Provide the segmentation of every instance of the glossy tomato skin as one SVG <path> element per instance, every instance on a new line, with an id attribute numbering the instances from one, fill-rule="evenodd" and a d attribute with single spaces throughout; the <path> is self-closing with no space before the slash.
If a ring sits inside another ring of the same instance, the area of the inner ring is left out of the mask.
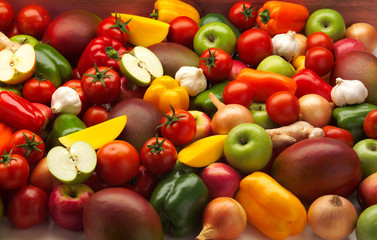
<path id="1" fill-rule="evenodd" d="M 306 53 L 305 58 L 305 68 L 311 69 L 315 72 L 320 76 L 324 76 L 330 72 L 334 64 L 334 58 L 332 52 L 326 48 L 317 46 L 318 47 L 313 47 L 309 49 Z"/>
<path id="2" fill-rule="evenodd" d="M 246 81 L 242 80 L 238 80 L 236 81 L 232 81 L 228 83 L 225 87 L 223 91 L 223 102 L 226 104 L 239 104 L 244 106 L 247 108 L 249 108 L 253 101 L 253 90 L 251 84 Z"/>
<path id="3" fill-rule="evenodd" d="M 106 107 L 98 105 L 93 105 L 86 111 L 83 117 L 83 121 L 87 127 L 89 127 L 103 122 L 107 120 L 107 115 L 108 117 L 109 112 Z"/>
<path id="4" fill-rule="evenodd" d="M 269 97 L 266 102 L 266 109 L 267 113 L 271 120 L 280 125 L 280 126 L 284 126 L 290 124 L 294 122 L 298 119 L 300 111 L 300 105 L 298 99 L 292 92 L 288 91 L 278 91 Z"/>
<path id="5" fill-rule="evenodd" d="M 122 21 L 120 16 L 117 15 L 115 16 L 108 17 L 103 20 L 102 21 L 97 28 L 97 37 L 102 36 L 107 36 L 118 41 L 124 46 L 127 44 L 130 35 L 129 30 L 129 28 L 126 23 Z"/>
<path id="6" fill-rule="evenodd" d="M 172 42 L 178 43 L 187 47 L 191 49 L 193 49 L 193 40 L 195 35 L 199 29 L 199 27 L 197 23 L 192 19 L 186 16 L 179 16 L 171 21 L 167 37 L 167 41 Z"/>
<path id="7" fill-rule="evenodd" d="M 353 138 L 352 134 L 348 131 L 344 129 L 337 127 L 329 125 L 322 127 L 323 132 L 324 130 L 325 137 L 328 137 L 336 139 L 343 142 L 347 144 L 348 146 L 353 147 Z"/>
<path id="8" fill-rule="evenodd" d="M 23 156 L 16 154 L 2 154 L 0 161 L 0 189 L 7 190 L 14 190 L 23 186 L 27 185 L 28 181 L 29 173 L 29 164 Z"/>
<path id="9" fill-rule="evenodd" d="M 19 29 L 22 34 L 30 35 L 38 39 L 41 39 L 47 27 L 51 21 L 51 18 L 48 11 L 42 6 L 41 5 L 31 4 L 33 5 L 28 5 L 21 9 L 17 16 L 17 21 Z"/>
<path id="10" fill-rule="evenodd" d="M 14 16 L 14 11 L 11 5 L 7 1 L 1 0 L 0 3 L 0 31 L 2 32 L 6 32 L 11 26 L 13 22 L 15 15 Z"/>
<path id="11" fill-rule="evenodd" d="M 9 145 L 10 150 L 15 154 L 18 154 L 24 157 L 30 165 L 36 164 L 38 162 L 44 157 L 45 153 L 45 144 L 43 139 L 38 135 L 28 130 L 19 130 L 14 133 L 11 138 Z"/>
<path id="12" fill-rule="evenodd" d="M 309 35 L 306 40 L 306 51 L 313 47 L 317 47 L 317 46 L 326 48 L 331 51 L 333 50 L 333 41 L 329 35 L 323 32 L 316 32 Z"/>
<path id="13" fill-rule="evenodd" d="M 140 155 L 141 163 L 153 174 L 159 175 L 160 174 L 164 174 L 170 171 L 174 166 L 176 162 L 177 158 L 177 152 L 175 147 L 172 142 L 165 138 L 159 138 L 155 137 L 148 140 L 143 146 L 141 150 Z"/>
<path id="14" fill-rule="evenodd" d="M 23 94 L 24 98 L 25 98 L 31 102 L 36 102 L 44 104 L 48 106 L 51 104 L 51 99 L 52 95 L 56 89 L 53 83 L 49 80 L 42 80 L 40 81 L 35 78 L 31 78 L 24 83 L 23 90 Z"/>
<path id="15" fill-rule="evenodd" d="M 129 143 L 125 141 L 121 140 L 115 140 L 106 144 L 100 148 L 97 152 L 97 165 L 96 170 L 99 177 L 103 182 L 112 186 L 116 186 L 123 185 L 134 177 L 137 173 L 138 169 L 140 165 L 140 159 L 139 154 L 135 148 Z"/>
<path id="16" fill-rule="evenodd" d="M 39 188 L 34 186 L 24 186 L 12 194 L 9 200 L 6 212 L 6 216 L 13 225 L 18 228 L 25 229 L 35 226 L 39 224 L 47 217 L 48 207 L 48 196 L 46 192 Z"/>
<path id="17" fill-rule="evenodd" d="M 363 124 L 363 129 L 365 134 L 370 138 L 377 139 L 377 110 L 373 110 L 367 114 Z"/>
<path id="18" fill-rule="evenodd" d="M 257 15 L 257 10 L 255 6 L 251 3 L 247 1 L 239 1 L 234 4 L 229 11 L 228 16 L 230 22 L 238 28 L 242 30 L 245 30 L 250 28 L 254 26 L 255 24 L 256 19 Z"/>
<path id="19" fill-rule="evenodd" d="M 233 64 L 232 57 L 228 53 L 221 49 L 217 48 L 210 48 L 203 52 L 201 56 L 200 55 L 199 68 L 203 69 L 203 74 L 206 76 L 207 80 L 214 84 L 222 81 L 226 79 L 232 68 Z"/>
<path id="20" fill-rule="evenodd" d="M 266 31 L 259 29 L 249 29 L 244 31 L 238 39 L 236 44 L 238 53 L 240 58 L 245 64 L 249 65 L 253 68 L 256 68 L 259 63 L 265 58 L 271 55 L 273 51 L 273 47 L 272 40 L 270 36 Z"/>

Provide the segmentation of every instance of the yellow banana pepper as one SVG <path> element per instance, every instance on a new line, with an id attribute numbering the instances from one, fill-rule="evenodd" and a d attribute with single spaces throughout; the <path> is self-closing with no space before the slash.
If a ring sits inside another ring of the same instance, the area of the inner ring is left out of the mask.
<path id="1" fill-rule="evenodd" d="M 154 9 L 151 15 L 149 16 L 164 22 L 169 23 L 174 19 L 177 17 L 182 16 L 186 16 L 192 19 L 197 23 L 199 24 L 200 19 L 200 15 L 198 11 L 194 7 L 187 3 L 183 2 L 179 0 L 157 0 L 154 5 Z"/>
<path id="2" fill-rule="evenodd" d="M 235 198 L 244 208 L 246 212 L 248 221 L 268 237 L 275 240 L 284 239 L 292 235 L 300 234 L 304 229 L 307 223 L 307 214 L 305 208 L 298 198 L 282 186 L 268 174 L 261 172 L 255 172 L 242 179 L 240 186 Z"/>
<path id="3" fill-rule="evenodd" d="M 164 75 L 153 80 L 150 85 L 147 89 L 144 95 L 143 99 L 153 104 L 161 111 L 166 114 L 171 110 L 171 106 L 176 109 L 188 110 L 189 106 L 189 96 L 187 90 L 179 85 L 179 82 L 173 78 L 167 75 Z"/>

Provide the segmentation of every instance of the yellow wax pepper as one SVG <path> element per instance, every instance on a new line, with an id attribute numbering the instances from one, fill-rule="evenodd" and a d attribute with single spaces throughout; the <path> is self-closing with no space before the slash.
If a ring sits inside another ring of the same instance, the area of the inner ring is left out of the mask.
<path id="1" fill-rule="evenodd" d="M 150 16 L 156 19 L 164 22 L 169 23 L 174 19 L 177 17 L 182 16 L 186 16 L 192 19 L 197 23 L 199 24 L 200 19 L 200 15 L 199 13 L 194 7 L 187 3 L 183 2 L 179 0 L 157 0 L 154 5 L 154 9 L 151 15 Z"/>
<path id="2" fill-rule="evenodd" d="M 255 172 L 242 179 L 239 190 L 236 195 L 235 198 L 244 208 L 246 212 L 248 221 L 268 237 L 276 240 L 280 239 L 284 239 L 292 235 L 300 234 L 304 229 L 307 223 L 307 214 L 305 208 L 299 199 L 273 179 L 272 177 L 265 173 L 261 172 Z"/>
<path id="3" fill-rule="evenodd" d="M 173 78 L 167 75 L 164 75 L 153 80 L 150 85 L 147 89 L 144 95 L 143 99 L 153 104 L 161 111 L 166 114 L 171 110 L 171 106 L 176 109 L 188 110 L 189 106 L 189 96 L 187 90 L 179 85 L 179 82 Z"/>

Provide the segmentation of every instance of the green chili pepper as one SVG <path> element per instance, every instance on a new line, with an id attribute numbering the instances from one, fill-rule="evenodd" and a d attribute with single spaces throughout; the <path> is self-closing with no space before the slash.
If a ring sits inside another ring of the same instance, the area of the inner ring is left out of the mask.
<path id="1" fill-rule="evenodd" d="M 212 22 L 220 22 L 224 23 L 230 27 L 233 31 L 236 36 L 237 40 L 241 34 L 238 28 L 233 25 L 225 16 L 219 13 L 210 13 L 202 17 L 199 23 L 199 27 Z"/>

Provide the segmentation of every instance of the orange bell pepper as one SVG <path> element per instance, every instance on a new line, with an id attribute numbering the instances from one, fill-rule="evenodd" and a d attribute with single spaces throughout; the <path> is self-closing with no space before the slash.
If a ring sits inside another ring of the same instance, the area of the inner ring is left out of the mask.
<path id="1" fill-rule="evenodd" d="M 166 114 L 171 110 L 171 105 L 175 109 L 179 109 L 188 110 L 189 106 L 189 96 L 187 90 L 179 85 L 179 82 L 173 78 L 167 75 L 164 75 L 153 80 L 150 85 L 147 89 L 144 95 L 143 99 L 153 104 L 161 111 Z"/>
<path id="2" fill-rule="evenodd" d="M 303 231 L 307 223 L 307 213 L 305 208 L 299 199 L 273 179 L 272 177 L 265 173 L 261 172 L 254 172 L 241 180 L 239 189 L 236 194 L 235 198 L 243 207 L 245 209 L 248 221 L 268 237 L 274 239 L 284 239 L 292 235 L 298 235 Z"/>
<path id="3" fill-rule="evenodd" d="M 267 1 L 258 11 L 258 15 L 256 21 L 260 28 L 264 30 L 273 36 L 274 35 L 282 33 L 286 33 L 290 30 L 297 32 L 299 32 L 304 29 L 307 20 L 309 16 L 309 11 L 305 6 L 298 4 L 288 2 L 278 1 Z"/>
<path id="4" fill-rule="evenodd" d="M 236 80 L 242 80 L 246 81 L 251 84 L 254 93 L 253 97 L 253 101 L 260 102 L 266 102 L 267 98 L 274 93 L 278 91 L 290 91 L 294 94 L 297 88 L 297 84 L 293 79 L 280 74 L 265 71 L 257 70 L 250 68 L 243 68 L 237 76 Z"/>

